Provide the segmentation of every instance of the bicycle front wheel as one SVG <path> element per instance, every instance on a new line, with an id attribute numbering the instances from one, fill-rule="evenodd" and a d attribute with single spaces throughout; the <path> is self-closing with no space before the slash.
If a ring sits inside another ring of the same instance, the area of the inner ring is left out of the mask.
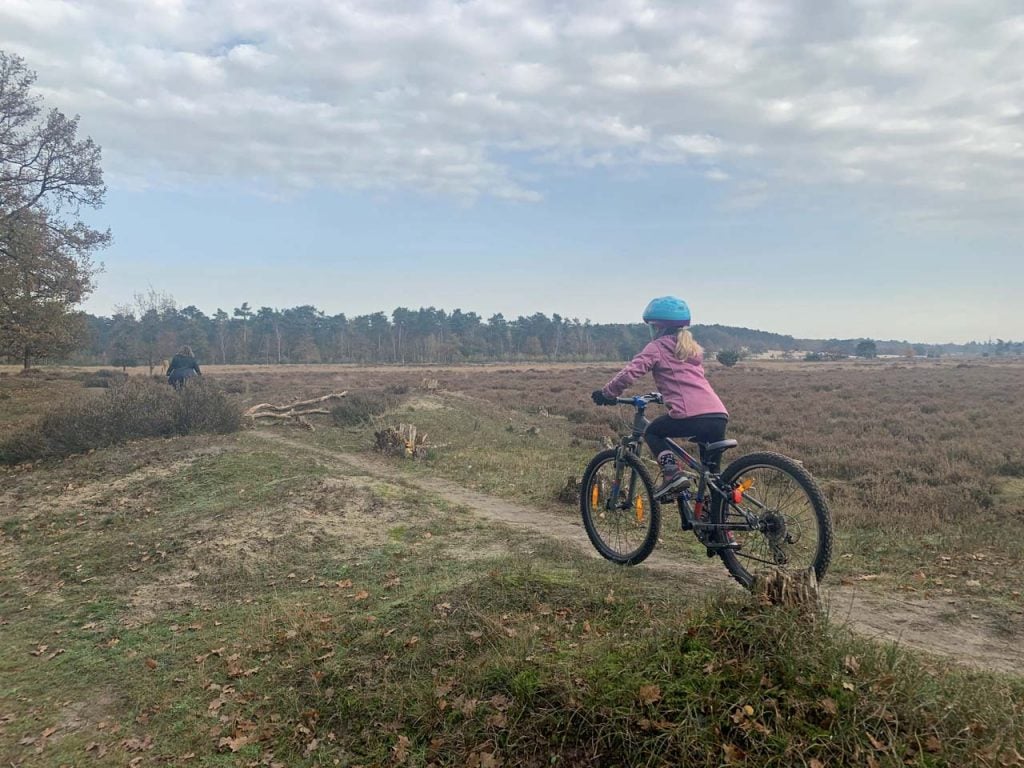
<path id="1" fill-rule="evenodd" d="M 624 452 L 621 466 L 616 465 L 616 449 L 610 449 L 597 454 L 587 467 L 582 480 L 580 504 L 584 527 L 593 545 L 602 556 L 620 565 L 635 565 L 646 559 L 654 549 L 660 532 L 660 508 L 654 497 L 654 484 L 649 472 L 636 455 Z"/>
<path id="2" fill-rule="evenodd" d="M 735 549 L 720 549 L 719 554 L 730 574 L 746 588 L 752 587 L 756 579 L 772 570 L 799 571 L 813 568 L 819 583 L 824 576 L 831 558 L 833 535 L 831 517 L 824 497 L 812 476 L 796 461 L 777 453 L 761 452 L 742 456 L 728 466 L 721 476 L 722 489 L 738 488 L 743 498 L 738 503 L 717 497 L 712 509 L 712 523 L 736 526 L 733 530 L 715 535 L 727 537 L 740 546 Z M 756 521 L 756 528 L 748 525 L 748 517 Z"/>

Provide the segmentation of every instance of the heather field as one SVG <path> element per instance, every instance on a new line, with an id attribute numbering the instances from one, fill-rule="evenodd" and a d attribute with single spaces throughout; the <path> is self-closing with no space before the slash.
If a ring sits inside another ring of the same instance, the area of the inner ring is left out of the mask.
<path id="1" fill-rule="evenodd" d="M 1024 591 L 1024 414 L 1018 394 L 1024 364 L 943 360 L 828 364 L 753 363 L 708 371 L 731 412 L 730 434 L 744 452 L 769 448 L 801 459 L 822 485 L 834 515 L 837 545 L 824 592 L 826 616 L 816 620 L 757 604 L 666 515 L 660 543 L 648 562 L 627 570 L 593 557 L 574 504 L 559 493 L 603 443 L 626 429 L 627 409 L 593 407 L 588 395 L 616 370 L 611 365 L 497 365 L 442 368 L 328 366 L 206 367 L 207 383 L 239 406 L 349 392 L 332 413 L 313 416 L 314 431 L 286 425 L 190 430 L 202 403 L 185 409 L 136 381 L 134 391 L 93 370 L 54 367 L 28 376 L 0 375 L 0 450 L 33 431 L 36 418 L 50 412 L 50 431 L 72 430 L 130 393 L 158 399 L 174 427 L 159 437 L 117 442 L 74 456 L 11 464 L 0 470 L 0 759 L 19 766 L 95 765 L 725 765 L 1024 765 L 1024 685 L 1021 681 Z M 430 445 L 422 461 L 374 453 L 374 431 L 400 423 L 414 423 Z"/>

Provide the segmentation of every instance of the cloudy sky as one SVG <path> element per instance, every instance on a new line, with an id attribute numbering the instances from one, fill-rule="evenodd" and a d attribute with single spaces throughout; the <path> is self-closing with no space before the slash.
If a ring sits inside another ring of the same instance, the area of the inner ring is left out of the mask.
<path id="1" fill-rule="evenodd" d="M 90 310 L 104 313 L 150 286 L 211 312 L 218 307 L 311 304 L 347 315 L 423 304 L 515 316 L 540 311 L 603 321 L 634 321 L 650 296 L 674 292 L 690 301 L 698 321 L 748 326 L 809 337 L 864 336 L 931 341 L 1024 337 L 1024 8 L 1018 0 L 859 0 L 718 0 L 714 2 L 471 0 L 290 0 L 1 0 L 0 49 L 24 56 L 48 105 L 81 115 L 81 130 L 102 145 L 109 190 L 105 207 L 88 218 L 115 233 Z"/>

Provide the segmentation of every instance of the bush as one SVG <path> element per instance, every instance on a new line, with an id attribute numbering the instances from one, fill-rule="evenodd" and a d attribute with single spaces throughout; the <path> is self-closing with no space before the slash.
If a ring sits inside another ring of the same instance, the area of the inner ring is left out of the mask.
<path id="1" fill-rule="evenodd" d="M 0 462 L 9 464 L 29 460 L 62 457 L 146 437 L 166 437 L 198 433 L 225 434 L 239 430 L 242 422 L 242 407 L 215 386 L 201 379 L 176 392 L 164 383 L 138 378 L 110 387 L 99 397 L 71 400 L 56 407 L 33 427 L 15 434 L 0 443 Z"/>
<path id="2" fill-rule="evenodd" d="M 370 423 L 374 417 L 382 414 L 389 409 L 397 405 L 399 401 L 398 397 L 385 391 L 380 390 L 351 393 L 331 410 L 335 425 L 340 426 L 356 426 Z"/>
<path id="3" fill-rule="evenodd" d="M 191 381 L 177 393 L 177 402 L 175 412 L 176 434 L 182 435 L 203 433 L 214 434 L 228 434 L 238 431 L 242 425 L 243 410 L 240 404 L 230 397 L 216 385 L 201 378 Z"/>
<path id="4" fill-rule="evenodd" d="M 743 357 L 740 351 L 733 349 L 728 350 L 722 350 L 717 353 L 716 358 L 718 362 L 727 367 L 732 367 Z"/>
<path id="5" fill-rule="evenodd" d="M 565 414 L 567 420 L 573 423 L 580 424 L 590 423 L 595 417 L 594 411 L 578 408 L 571 408 Z"/>
<path id="6" fill-rule="evenodd" d="M 102 369 L 97 371 L 85 374 L 82 377 L 83 386 L 87 388 L 108 388 L 113 385 L 123 383 L 128 379 L 128 374 L 111 369 Z"/>

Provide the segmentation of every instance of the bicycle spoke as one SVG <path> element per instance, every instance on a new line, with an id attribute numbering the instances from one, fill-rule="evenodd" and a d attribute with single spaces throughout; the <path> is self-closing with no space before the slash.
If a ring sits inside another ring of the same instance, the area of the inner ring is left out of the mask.
<path id="1" fill-rule="evenodd" d="M 816 531 L 814 524 L 814 510 L 806 491 L 788 473 L 770 466 L 753 467 L 743 474 L 743 479 L 753 481 L 744 494 L 744 505 L 757 519 L 761 530 L 755 531 L 736 530 L 732 535 L 741 546 L 735 555 L 749 561 L 786 569 L 804 569 L 813 564 L 818 544 L 816 535 L 808 535 L 809 531 Z M 742 514 L 730 504 L 726 514 L 726 522 L 738 522 Z"/>
<path id="2" fill-rule="evenodd" d="M 605 545 L 618 556 L 625 558 L 638 551 L 648 539 L 652 517 L 652 504 L 641 478 L 632 468 L 627 466 L 622 473 L 618 494 L 613 503 L 612 495 L 616 474 L 615 460 L 610 460 L 595 469 L 590 487 L 584 490 L 586 500 L 590 502 L 592 523 L 595 533 Z M 599 502 L 594 505 L 595 497 Z"/>

